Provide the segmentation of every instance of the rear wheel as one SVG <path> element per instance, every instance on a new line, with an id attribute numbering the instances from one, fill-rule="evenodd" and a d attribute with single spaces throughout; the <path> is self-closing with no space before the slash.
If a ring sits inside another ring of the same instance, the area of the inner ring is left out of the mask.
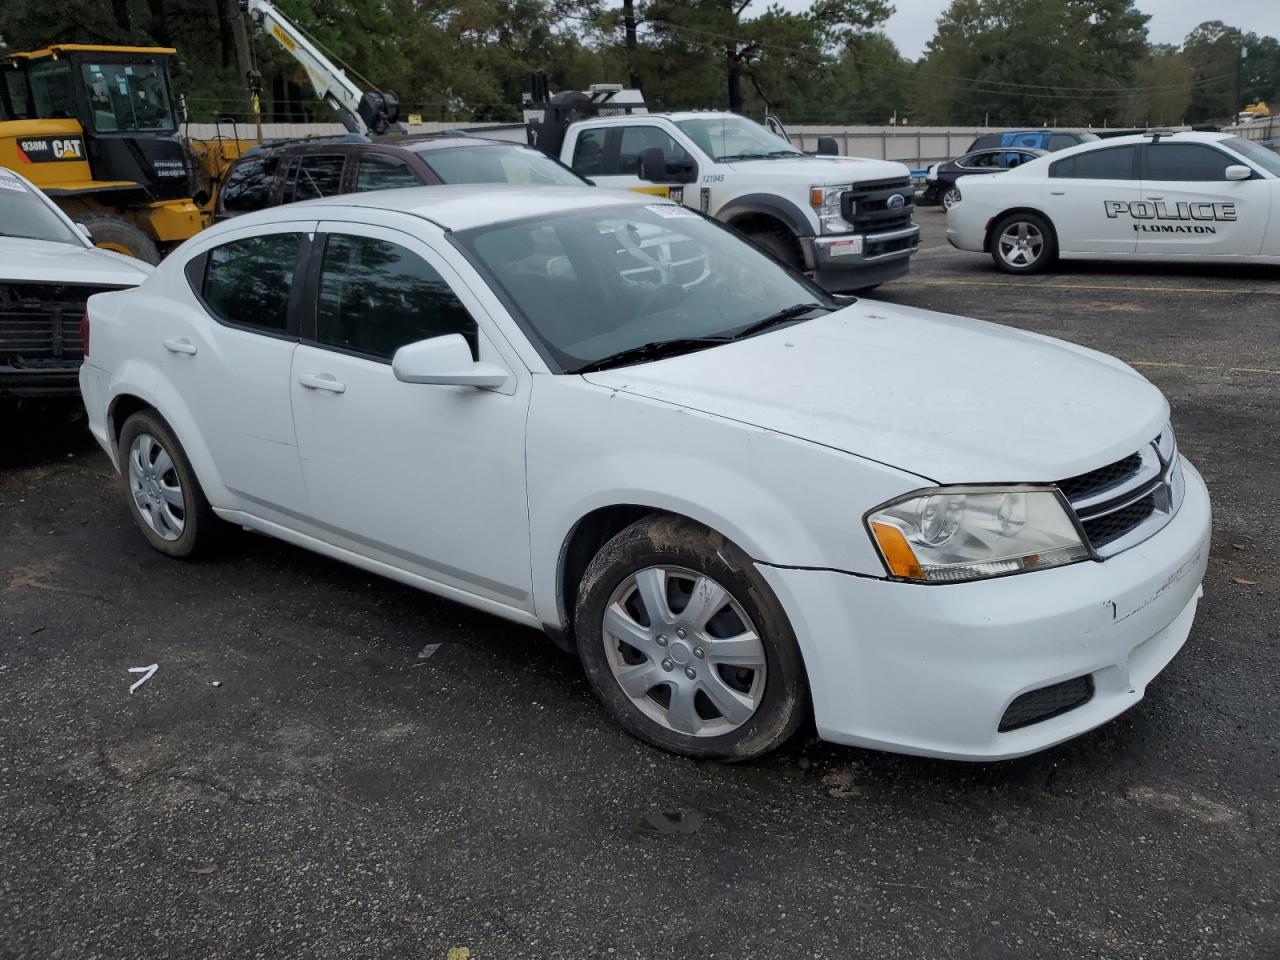
<path id="1" fill-rule="evenodd" d="M 759 756 L 777 747 L 795 731 L 807 712 L 807 689 L 799 649 L 782 609 L 745 554 L 722 537 L 687 519 L 662 515 L 639 521 L 617 535 L 600 550 L 583 576 L 575 618 L 577 645 L 589 683 L 615 720 L 636 737 L 668 750 L 698 758 L 738 760 Z"/>
<path id="2" fill-rule="evenodd" d="M 75 219 L 89 229 L 94 245 L 100 248 L 127 255 L 154 265 L 160 263 L 160 255 L 158 247 L 146 233 L 130 222 L 120 217 L 108 214 L 86 214 Z"/>
<path id="3" fill-rule="evenodd" d="M 996 224 L 991 233 L 991 254 L 997 267 L 1004 272 L 1014 274 L 1028 274 L 1037 273 L 1047 268 L 1057 257 L 1056 242 L 1048 222 L 1040 215 L 1028 212 L 1017 212 L 1004 217 Z"/>
<path id="4" fill-rule="evenodd" d="M 181 445 L 167 423 L 154 410 L 144 410 L 129 416 L 121 430 L 119 446 L 123 460 L 128 505 L 136 523 L 146 539 L 158 551 L 174 557 L 186 557 L 205 544 L 211 537 L 216 519 Z"/>
<path id="5" fill-rule="evenodd" d="M 959 190 L 956 186 L 951 186 L 942 194 L 941 203 L 948 211 L 961 201 L 961 195 Z"/>

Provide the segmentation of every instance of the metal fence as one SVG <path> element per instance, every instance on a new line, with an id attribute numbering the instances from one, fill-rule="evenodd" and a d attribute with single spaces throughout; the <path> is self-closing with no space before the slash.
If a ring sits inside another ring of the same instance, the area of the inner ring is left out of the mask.
<path id="1" fill-rule="evenodd" d="M 1280 149 L 1280 118 L 1272 117 L 1234 126 L 1223 128 L 1223 132 L 1231 133 L 1241 137 L 1258 142 L 1273 149 Z"/>

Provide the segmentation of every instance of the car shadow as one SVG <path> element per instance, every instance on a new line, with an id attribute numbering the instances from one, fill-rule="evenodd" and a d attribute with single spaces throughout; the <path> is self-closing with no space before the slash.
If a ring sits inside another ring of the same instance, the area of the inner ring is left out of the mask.
<path id="1" fill-rule="evenodd" d="M 44 465 L 92 450 L 96 445 L 87 429 L 83 407 L 78 400 L 34 401 L 0 400 L 0 469 L 21 469 Z"/>

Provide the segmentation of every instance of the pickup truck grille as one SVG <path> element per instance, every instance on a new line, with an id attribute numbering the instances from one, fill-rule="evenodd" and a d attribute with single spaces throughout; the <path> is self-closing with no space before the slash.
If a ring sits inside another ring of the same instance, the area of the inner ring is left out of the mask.
<path id="1" fill-rule="evenodd" d="M 909 177 L 859 183 L 842 195 L 842 214 L 845 220 L 852 224 L 856 232 L 868 233 L 901 228 L 911 224 L 914 207 L 914 188 Z M 900 196 L 904 199 L 901 206 L 890 206 L 894 196 Z"/>
<path id="2" fill-rule="evenodd" d="M 1069 503 L 1092 551 L 1099 559 L 1114 555 L 1152 536 L 1170 521 L 1181 505 L 1185 487 L 1172 432 L 1167 430 L 1136 453 L 1092 471 L 1059 481 L 1057 485 Z"/>
<path id="3" fill-rule="evenodd" d="M 120 287 L 57 284 L 15 283 L 0 281 L 0 364 L 12 367 L 54 367 L 79 366 L 83 353 L 79 325 L 88 296 Z"/>

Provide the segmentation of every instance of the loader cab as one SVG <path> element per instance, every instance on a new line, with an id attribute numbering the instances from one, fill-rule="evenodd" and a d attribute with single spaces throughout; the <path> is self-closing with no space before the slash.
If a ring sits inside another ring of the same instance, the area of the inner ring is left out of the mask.
<path id="1" fill-rule="evenodd" d="M 190 172 L 187 155 L 178 134 L 179 115 L 169 76 L 174 49 L 66 44 L 29 52 L 11 54 L 0 67 L 0 162 L 24 170 L 30 179 L 53 196 L 108 189 L 142 194 L 152 201 L 190 197 Z"/>

